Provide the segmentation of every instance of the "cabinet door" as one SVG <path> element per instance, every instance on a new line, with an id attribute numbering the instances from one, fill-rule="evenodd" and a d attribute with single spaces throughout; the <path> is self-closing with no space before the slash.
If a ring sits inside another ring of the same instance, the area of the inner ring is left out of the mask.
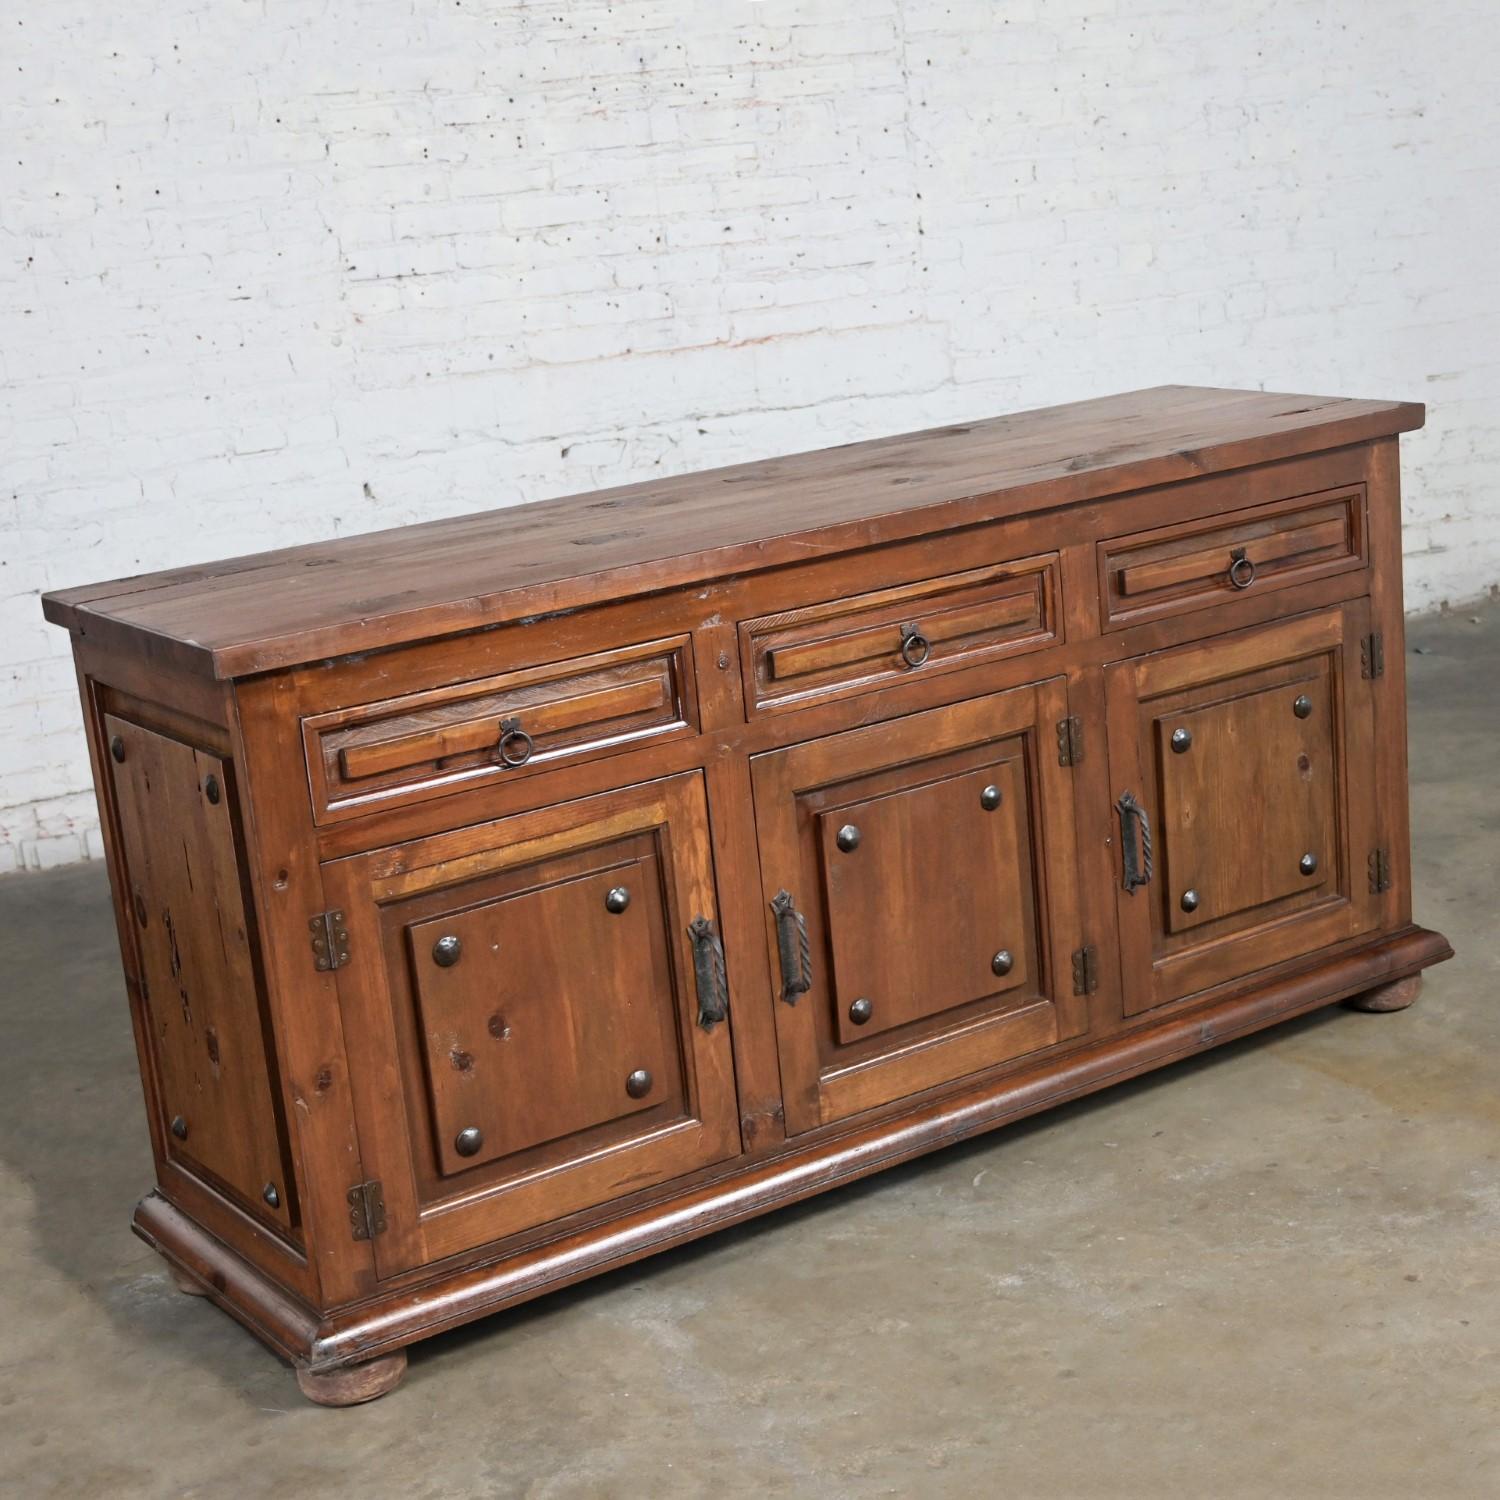
<path id="1" fill-rule="evenodd" d="M 381 1275 L 439 1259 L 722 1160 L 740 1150 L 740 1144 L 702 779 L 693 773 L 326 865 L 324 886 L 344 917 L 350 959 L 338 976 L 366 1176 L 380 1180 L 388 1228 L 374 1242 Z"/>
<path id="2" fill-rule="evenodd" d="M 774 999 L 788 1131 L 796 1133 L 1036 1051 L 1085 1029 L 1085 1001 L 1073 993 L 1070 953 L 1080 942 L 1070 773 L 1059 765 L 1056 721 L 1067 714 L 1065 684 L 1059 679 L 760 755 L 752 763 L 767 926 L 778 990 Z"/>
<path id="3" fill-rule="evenodd" d="M 1365 870 L 1374 843 L 1373 710 L 1369 683 L 1361 679 L 1360 644 L 1368 625 L 1368 605 L 1362 601 L 1109 667 L 1109 755 L 1117 794 L 1138 806 L 1117 806 L 1121 847 L 1119 907 L 1126 1011 L 1133 1014 L 1176 1000 L 1367 931 L 1378 923 L 1378 904 Z"/>

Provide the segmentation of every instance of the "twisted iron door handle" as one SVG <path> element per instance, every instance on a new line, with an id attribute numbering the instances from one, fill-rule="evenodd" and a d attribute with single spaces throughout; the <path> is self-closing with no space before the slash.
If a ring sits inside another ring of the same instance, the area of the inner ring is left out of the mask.
<path id="1" fill-rule="evenodd" d="M 698 1024 L 706 1031 L 727 1018 L 728 1000 L 726 967 L 722 943 L 711 920 L 699 915 L 691 922 L 688 930 L 692 944 L 696 986 L 699 1005 Z"/>
<path id="2" fill-rule="evenodd" d="M 782 1000 L 791 1005 L 812 987 L 812 976 L 809 941 L 805 919 L 796 908 L 793 897 L 782 889 L 769 905 L 776 919 L 779 957 L 782 979 Z"/>
<path id="3" fill-rule="evenodd" d="M 1151 830 L 1147 812 L 1131 791 L 1126 791 L 1120 797 L 1116 805 L 1120 818 L 1123 879 L 1123 889 L 1131 895 L 1139 887 L 1149 884 L 1153 876 L 1153 858 Z M 1139 846 L 1135 837 L 1139 831 Z"/>

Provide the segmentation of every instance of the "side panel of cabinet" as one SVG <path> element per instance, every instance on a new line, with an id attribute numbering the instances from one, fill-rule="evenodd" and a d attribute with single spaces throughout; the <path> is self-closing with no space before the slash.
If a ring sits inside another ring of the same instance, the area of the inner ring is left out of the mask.
<path id="1" fill-rule="evenodd" d="M 120 897 L 128 917 L 160 1121 L 159 1136 L 166 1162 L 225 1196 L 252 1219 L 295 1241 L 299 1236 L 298 1202 L 273 1066 L 274 1055 L 244 888 L 240 836 L 236 825 L 237 789 L 230 761 L 125 717 L 107 712 L 103 718 L 110 792 L 118 824 Z"/>
<path id="2" fill-rule="evenodd" d="M 1109 760 L 1117 795 L 1135 804 L 1117 808 L 1121 849 L 1118 903 L 1126 1012 L 1132 1014 L 1175 1001 L 1373 929 L 1379 923 L 1379 905 L 1366 868 L 1374 849 L 1374 709 L 1370 683 L 1361 676 L 1361 643 L 1368 627 L 1368 603 L 1359 601 L 1108 667 Z"/>
<path id="3" fill-rule="evenodd" d="M 1067 713 L 1065 684 L 1055 680 L 762 754 L 752 762 L 768 937 L 779 981 L 774 1003 L 789 1133 L 801 1132 L 1039 1050 L 1085 1030 L 1086 1001 L 1073 993 L 1070 951 L 1080 942 L 1076 853 L 1069 772 L 1060 766 L 1055 722 Z"/>
<path id="4" fill-rule="evenodd" d="M 362 1055 L 351 1065 L 365 1166 L 381 1181 L 389 1229 L 374 1242 L 380 1273 L 388 1275 L 470 1249 L 723 1160 L 741 1149 L 702 778 L 690 773 L 324 866 L 329 898 L 345 912 L 351 959 L 338 975 L 345 1026 Z"/>

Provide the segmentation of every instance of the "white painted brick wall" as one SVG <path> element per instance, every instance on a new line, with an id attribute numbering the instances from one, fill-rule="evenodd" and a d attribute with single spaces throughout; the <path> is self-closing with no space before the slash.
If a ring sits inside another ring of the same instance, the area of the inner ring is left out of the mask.
<path id="1" fill-rule="evenodd" d="M 1168 380 L 1429 400 L 1432 424 L 1408 442 L 1409 598 L 1414 607 L 1477 593 L 1500 579 L 1495 483 L 1500 454 L 1500 156 L 1500 9 L 1490 0 L 754 0 L 541 4 L 504 0 L 325 0 L 316 5 L 157 0 L 148 6 L 2 0 L 0 51 L 0 871 L 97 855 L 98 839 L 65 636 L 40 620 L 40 589 Z"/>

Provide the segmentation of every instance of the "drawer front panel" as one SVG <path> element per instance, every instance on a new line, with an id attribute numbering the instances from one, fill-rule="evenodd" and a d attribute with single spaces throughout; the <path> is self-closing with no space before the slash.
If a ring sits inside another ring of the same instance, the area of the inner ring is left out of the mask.
<path id="1" fill-rule="evenodd" d="M 696 716 L 687 639 L 678 637 L 308 717 L 303 726 L 315 814 L 321 823 L 397 802 L 415 801 L 633 747 L 646 740 L 694 732 Z"/>
<path id="2" fill-rule="evenodd" d="M 1355 485 L 1216 517 L 1104 541 L 1098 545 L 1100 587 L 1105 629 L 1120 628 L 1160 616 L 1217 605 L 1241 595 L 1285 587 L 1365 566 L 1367 560 L 1364 486 Z"/>
<path id="3" fill-rule="evenodd" d="M 1054 645 L 1060 638 L 1056 554 L 1046 554 L 832 601 L 740 623 L 747 706 L 750 714 L 786 709 L 873 690 L 914 675 L 940 672 Z"/>

